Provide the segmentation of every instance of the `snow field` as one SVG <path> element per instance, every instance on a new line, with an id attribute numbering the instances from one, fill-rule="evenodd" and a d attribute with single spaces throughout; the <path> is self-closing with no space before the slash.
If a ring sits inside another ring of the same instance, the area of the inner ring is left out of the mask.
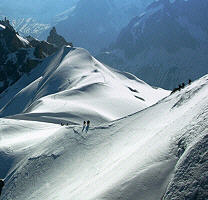
<path id="1" fill-rule="evenodd" d="M 180 199 L 181 196 L 196 198 L 199 190 L 202 199 L 206 199 L 207 195 L 206 190 L 199 184 L 202 177 L 198 174 L 197 189 L 192 191 L 188 186 L 188 183 L 193 183 L 192 172 L 182 163 L 186 162 L 194 164 L 193 153 L 189 156 L 191 152 L 195 152 L 195 147 L 202 146 L 198 148 L 205 167 L 199 169 L 205 174 L 206 155 L 207 119 L 207 111 L 208 99 L 206 95 L 208 88 L 208 78 L 205 76 L 184 89 L 162 100 L 153 106 L 139 112 L 111 122 L 106 122 L 101 125 L 91 126 L 89 133 L 81 133 L 81 125 L 72 125 L 63 127 L 46 123 L 39 123 L 46 126 L 45 131 L 52 133 L 30 146 L 23 139 L 22 148 L 13 151 L 14 156 L 18 155 L 22 151 L 25 156 L 12 166 L 6 177 L 6 185 L 2 197 L 4 200 L 9 199 L 58 199 L 66 200 L 73 199 L 79 200 L 84 199 L 133 199 L 152 200 L 164 198 L 165 199 Z M 40 124 L 36 122 L 20 121 L 24 124 L 30 123 L 37 128 Z M 188 175 L 181 180 L 180 175 L 181 170 L 185 176 L 186 170 L 190 171 Z M 19 123 L 19 120 L 1 119 L 7 121 L 7 123 Z M 8 135 L 10 124 L 5 129 Z M 197 161 L 197 168 L 203 166 Z M 34 132 L 27 136 L 32 138 L 33 138 Z M 19 145 L 20 141 L 14 139 L 14 145 L 16 141 Z M 187 189 L 181 189 L 185 183 Z M 22 127 L 20 134 L 25 134 Z M 190 169 L 196 171 L 198 170 L 194 167 Z M 8 143 L 8 149 L 12 144 Z M 184 183 L 180 185 L 180 180 Z"/>

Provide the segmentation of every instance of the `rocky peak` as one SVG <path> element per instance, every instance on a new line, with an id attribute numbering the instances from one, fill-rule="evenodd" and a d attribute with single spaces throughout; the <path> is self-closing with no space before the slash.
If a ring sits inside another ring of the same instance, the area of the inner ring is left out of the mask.
<path id="1" fill-rule="evenodd" d="M 6 27 L 4 28 L 7 28 L 13 31 L 15 31 L 13 27 L 10 25 L 10 22 L 5 16 L 4 20 L 0 20 L 0 24 L 4 26 Z"/>
<path id="2" fill-rule="evenodd" d="M 73 46 L 72 43 L 67 42 L 62 36 L 58 34 L 55 27 L 54 26 L 50 32 L 50 35 L 48 36 L 47 41 L 48 42 L 56 46 L 57 47 L 61 47 L 65 45 L 68 45 Z"/>
<path id="3" fill-rule="evenodd" d="M 45 41 L 40 41 L 30 36 L 26 39 L 21 37 L 14 29 L 9 23 L 9 20 L 5 19 L 0 21 L 0 56 L 0 93 L 4 91 L 7 88 L 18 80 L 23 74 L 27 74 L 39 64 L 43 61 L 43 59 L 57 51 L 58 47 Z"/>
<path id="4" fill-rule="evenodd" d="M 55 52 L 64 45 L 68 45 L 72 46 L 72 43 L 68 43 L 63 37 L 57 34 L 55 27 L 53 27 L 51 31 L 47 41 L 41 41 L 29 36 L 26 39 L 21 37 L 10 24 L 6 17 L 4 20 L 0 20 L 0 93 L 4 91 L 7 88 L 14 83 L 24 74 L 30 73 L 32 69 L 33 69 L 39 64 L 43 61 L 43 59 L 49 56 Z"/>
<path id="5" fill-rule="evenodd" d="M 52 54 L 58 50 L 58 48 L 52 44 L 45 41 L 40 41 L 30 36 L 28 36 L 27 39 L 28 40 L 30 45 L 35 48 L 34 53 L 34 54 L 37 58 L 42 59 Z"/>
<path id="6" fill-rule="evenodd" d="M 0 26 L 5 28 L 2 28 L 0 36 L 1 42 L 1 44 L 0 45 L 3 51 L 0 52 L 3 52 L 4 50 L 4 53 L 8 52 L 12 52 L 16 51 L 20 48 L 28 47 L 27 44 L 22 42 L 18 37 L 19 36 L 18 34 L 10 24 L 9 22 L 10 21 L 5 18 L 4 20 L 0 20 Z M 3 44 L 4 42 L 4 46 Z"/>

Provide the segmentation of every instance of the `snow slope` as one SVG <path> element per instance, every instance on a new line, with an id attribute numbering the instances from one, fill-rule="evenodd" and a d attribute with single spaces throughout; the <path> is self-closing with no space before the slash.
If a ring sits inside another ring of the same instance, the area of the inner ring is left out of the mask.
<path id="1" fill-rule="evenodd" d="M 155 103 L 169 94 L 169 91 L 152 87 L 128 73 L 123 73 L 109 68 L 98 61 L 89 54 L 86 50 L 79 48 L 73 48 L 66 46 L 49 58 L 38 68 L 31 72 L 33 81 L 29 85 L 22 87 L 24 82 L 28 83 L 26 77 L 24 77 L 8 90 L 8 97 L 10 92 L 14 94 L 14 88 L 21 88 L 15 96 L 11 98 L 9 102 L 2 108 L 0 116 L 8 116 L 15 115 L 10 118 L 36 120 L 57 123 L 72 121 L 77 124 L 88 118 L 93 118 L 94 123 L 99 123 L 114 120 L 143 109 Z M 39 73 L 45 68 L 44 72 L 38 76 L 34 74 Z M 2 99 L 3 103 L 6 100 Z"/>
<path id="2" fill-rule="evenodd" d="M 64 127 L 50 123 L 33 122 L 2 118 L 0 120 L 0 159 L 0 177 L 5 179 L 6 184 L 3 190 L 2 200 L 33 200 L 52 200 L 105 200 L 140 200 L 175 199 L 208 199 L 207 188 L 207 166 L 208 161 L 207 152 L 208 141 L 207 137 L 208 87 L 208 75 L 196 81 L 182 90 L 171 95 L 152 106 L 146 109 L 118 120 L 104 123 L 98 126 L 92 125 L 88 133 L 82 133 L 80 125 L 73 124 Z M 31 112 L 35 111 L 47 110 L 53 99 L 49 97 L 41 99 L 42 105 L 31 106 Z M 58 93 L 58 100 L 65 98 L 67 91 Z M 78 51 L 83 52 L 85 59 L 88 54 L 77 48 L 72 54 Z M 37 97 L 41 97 L 45 91 L 45 88 L 38 93 Z M 112 75 L 109 70 L 110 75 L 107 79 L 111 80 Z M 92 78 L 91 83 L 98 79 Z M 56 107 L 54 103 L 50 108 Z M 75 59 L 72 55 L 71 62 Z M 91 91 L 86 89 L 81 92 Z M 81 100 L 77 99 L 79 105 Z M 122 110 L 122 106 L 117 105 Z"/>

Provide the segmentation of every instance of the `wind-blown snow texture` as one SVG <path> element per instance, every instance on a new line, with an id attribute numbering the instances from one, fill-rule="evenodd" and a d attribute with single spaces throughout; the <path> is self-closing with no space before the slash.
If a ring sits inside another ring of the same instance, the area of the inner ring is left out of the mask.
<path id="1" fill-rule="evenodd" d="M 134 106 L 135 111 L 141 109 L 144 104 L 137 98 L 138 104 L 131 98 L 134 93 L 142 94 L 149 104 L 153 103 L 143 91 L 147 90 L 149 94 L 163 93 L 166 91 L 154 90 L 149 86 L 130 75 L 128 80 L 124 75 L 107 68 L 92 57 L 84 49 L 73 49 L 66 47 L 47 61 L 48 68 L 45 70 L 45 74 L 20 92 L 7 106 L 13 106 L 17 100 L 22 95 L 29 94 L 32 98 L 32 103 L 25 107 L 28 113 L 0 119 L 0 178 L 4 178 L 6 183 L 2 195 L 2 200 L 43 200 L 84 200 L 102 199 L 115 200 L 130 200 L 134 199 L 149 200 L 163 199 L 167 200 L 174 199 L 208 199 L 207 188 L 207 147 L 208 75 L 186 87 L 181 91 L 173 94 L 161 100 L 156 104 L 134 114 L 109 122 L 113 118 L 117 118 Z M 74 116 L 79 116 L 83 119 L 90 119 L 92 124 L 88 133 L 81 132 L 80 118 Z M 65 119 L 69 122 L 69 126 L 61 126 L 56 123 Z M 70 78 L 70 84 L 66 86 L 65 76 Z M 79 105 L 80 114 L 74 105 Z M 51 117 L 55 123 L 48 123 Z M 129 104 L 125 104 L 124 97 Z M 121 98 L 117 98 L 117 92 Z M 108 101 L 112 102 L 111 107 Z"/>

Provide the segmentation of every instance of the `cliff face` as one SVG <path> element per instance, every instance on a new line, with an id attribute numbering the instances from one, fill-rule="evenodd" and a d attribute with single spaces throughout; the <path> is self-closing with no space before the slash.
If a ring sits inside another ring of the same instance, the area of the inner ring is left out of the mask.
<path id="1" fill-rule="evenodd" d="M 56 35 L 52 30 L 52 39 L 50 40 L 52 44 L 48 42 L 44 41 L 40 41 L 30 36 L 25 39 L 20 36 L 14 29 L 10 24 L 6 17 L 4 21 L 0 21 L 0 93 L 4 91 L 7 88 L 18 80 L 23 74 L 27 74 L 39 64 L 43 61 L 43 59 L 57 51 L 60 46 L 67 45 L 71 44 L 65 41 L 63 37 Z"/>

